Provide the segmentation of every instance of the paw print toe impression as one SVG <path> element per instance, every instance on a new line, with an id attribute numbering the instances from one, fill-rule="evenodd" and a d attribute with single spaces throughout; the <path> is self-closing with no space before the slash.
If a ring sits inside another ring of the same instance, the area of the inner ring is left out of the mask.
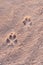
<path id="1" fill-rule="evenodd" d="M 16 40 L 15 38 L 14 43 L 17 43 L 17 39 Z"/>
<path id="2" fill-rule="evenodd" d="M 10 43 L 10 41 L 7 37 L 6 42 L 9 43 Z"/>
<path id="3" fill-rule="evenodd" d="M 15 33 L 13 36 L 13 39 L 17 38 L 16 37 Z"/>
<path id="4" fill-rule="evenodd" d="M 9 35 L 9 39 L 13 40 L 12 39 L 12 35 Z"/>

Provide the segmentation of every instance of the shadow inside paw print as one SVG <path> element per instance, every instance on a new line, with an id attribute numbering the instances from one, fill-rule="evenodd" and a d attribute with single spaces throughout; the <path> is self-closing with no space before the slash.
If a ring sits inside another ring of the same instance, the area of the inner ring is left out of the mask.
<path id="1" fill-rule="evenodd" d="M 14 43 L 17 43 L 18 40 L 16 39 L 15 38 Z"/>
<path id="2" fill-rule="evenodd" d="M 15 33 L 13 36 L 13 39 L 17 38 L 16 37 Z"/>
<path id="3" fill-rule="evenodd" d="M 12 34 L 10 34 L 9 37 L 10 40 L 14 40 L 16 37 L 15 33 L 14 35 Z"/>
<path id="4" fill-rule="evenodd" d="M 9 39 L 12 39 L 12 35 L 9 35 Z"/>
<path id="5" fill-rule="evenodd" d="M 10 34 L 8 38 L 12 41 L 16 39 L 16 34 Z"/>
<path id="6" fill-rule="evenodd" d="M 7 37 L 6 42 L 6 43 L 10 43 L 10 41 Z"/>
<path id="7" fill-rule="evenodd" d="M 23 20 L 23 24 L 26 25 L 30 25 L 31 27 L 32 24 L 31 19 L 27 17 Z"/>
<path id="8" fill-rule="evenodd" d="M 10 34 L 6 40 L 6 44 L 7 42 L 10 47 L 11 45 L 9 44 L 13 43 L 11 44 L 15 43 L 13 44 L 17 43 L 16 34 Z"/>

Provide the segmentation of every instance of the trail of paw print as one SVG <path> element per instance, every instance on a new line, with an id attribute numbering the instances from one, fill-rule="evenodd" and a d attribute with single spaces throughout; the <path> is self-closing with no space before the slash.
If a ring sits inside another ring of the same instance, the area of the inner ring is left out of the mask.
<path id="1" fill-rule="evenodd" d="M 31 19 L 29 17 L 25 17 L 23 21 L 23 24 L 26 26 L 31 26 L 32 24 Z"/>
<path id="2" fill-rule="evenodd" d="M 17 39 L 16 34 L 12 34 L 14 33 L 10 34 L 6 40 L 6 43 L 10 46 L 14 46 L 12 45 L 17 43 Z"/>

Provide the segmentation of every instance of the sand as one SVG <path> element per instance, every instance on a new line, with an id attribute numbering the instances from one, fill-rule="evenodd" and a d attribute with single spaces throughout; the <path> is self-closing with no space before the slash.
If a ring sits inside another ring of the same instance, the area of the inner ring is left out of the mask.
<path id="1" fill-rule="evenodd" d="M 0 0 L 0 65 L 43 65 L 43 0 Z"/>

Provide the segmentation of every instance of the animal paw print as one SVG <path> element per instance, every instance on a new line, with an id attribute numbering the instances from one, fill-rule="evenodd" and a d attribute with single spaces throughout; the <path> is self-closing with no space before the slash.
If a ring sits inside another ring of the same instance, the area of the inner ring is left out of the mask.
<path id="1" fill-rule="evenodd" d="M 23 23 L 26 27 L 27 24 L 27 26 L 31 26 L 32 24 L 31 19 L 29 17 L 25 17 L 23 21 Z"/>
<path id="2" fill-rule="evenodd" d="M 17 39 L 16 34 L 11 33 L 6 40 L 6 42 L 8 45 L 12 45 L 17 43 Z"/>

